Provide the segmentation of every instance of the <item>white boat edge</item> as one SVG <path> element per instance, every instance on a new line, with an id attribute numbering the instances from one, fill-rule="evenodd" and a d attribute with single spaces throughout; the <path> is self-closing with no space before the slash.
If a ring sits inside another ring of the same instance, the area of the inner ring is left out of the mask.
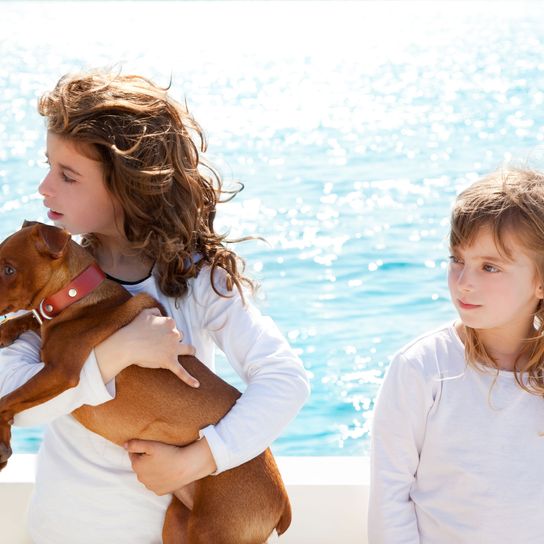
<path id="1" fill-rule="evenodd" d="M 277 461 L 289 494 L 293 510 L 293 521 L 291 527 L 279 540 L 282 544 L 330 544 L 334 542 L 345 544 L 367 544 L 366 525 L 369 484 L 369 459 L 365 457 L 276 457 Z M 2 541 L 11 544 L 31 544 L 26 531 L 26 508 L 33 488 L 36 454 L 14 454 L 6 467 L 0 474 L 0 527 L 2 527 Z"/>

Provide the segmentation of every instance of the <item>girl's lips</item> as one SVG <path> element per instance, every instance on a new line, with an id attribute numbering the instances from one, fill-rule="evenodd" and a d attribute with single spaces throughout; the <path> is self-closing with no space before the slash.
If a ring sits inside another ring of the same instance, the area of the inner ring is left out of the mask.
<path id="1" fill-rule="evenodd" d="M 48 218 L 52 220 L 53 221 L 59 220 L 63 215 L 63 214 L 58 213 L 51 210 L 49 210 L 47 214 Z"/>
<path id="2" fill-rule="evenodd" d="M 467 304 L 460 300 L 458 300 L 459 307 L 466 310 L 475 309 L 481 307 L 481 305 Z"/>

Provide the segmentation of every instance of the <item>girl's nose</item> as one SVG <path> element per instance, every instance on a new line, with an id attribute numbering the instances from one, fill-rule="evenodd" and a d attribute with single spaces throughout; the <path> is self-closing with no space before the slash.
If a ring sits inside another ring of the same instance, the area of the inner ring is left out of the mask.
<path id="1" fill-rule="evenodd" d="M 38 191 L 43 197 L 51 196 L 52 192 L 52 184 L 50 178 L 50 173 L 48 173 L 41 182 L 38 187 Z"/>
<path id="2" fill-rule="evenodd" d="M 459 274 L 457 278 L 457 284 L 460 290 L 466 292 L 473 290 L 474 286 L 472 276 L 466 265 Z"/>

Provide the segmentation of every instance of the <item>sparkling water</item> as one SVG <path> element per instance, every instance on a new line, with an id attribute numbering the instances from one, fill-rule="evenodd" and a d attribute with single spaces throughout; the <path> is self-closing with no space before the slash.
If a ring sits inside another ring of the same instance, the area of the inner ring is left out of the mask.
<path id="1" fill-rule="evenodd" d="M 478 177 L 509 160 L 537 165 L 544 136 L 544 14 L 539 3 L 416 2 L 265 2 L 0 2 L 0 236 L 5 237 L 27 219 L 47 221 L 37 186 L 43 175 L 44 123 L 36 112 L 36 97 L 53 86 L 61 74 L 87 67 L 106 66 L 142 74 L 171 87 L 172 96 L 185 101 L 208 134 L 210 160 L 218 166 L 227 182 L 243 181 L 246 190 L 219 211 L 217 225 L 232 236 L 259 234 L 268 241 L 240 243 L 237 250 L 247 259 L 249 273 L 262 284 L 256 303 L 276 321 L 302 359 L 312 380 L 312 398 L 274 446 L 275 453 L 286 455 L 358 455 L 368 453 L 368 433 L 375 395 L 392 354 L 412 337 L 454 318 L 446 287 L 448 213 L 455 194 Z M 16 429 L 14 443 L 16 451 L 37 451 L 41 429 Z M 219 359 L 219 373 L 237 385 L 243 387 L 224 359 Z"/>

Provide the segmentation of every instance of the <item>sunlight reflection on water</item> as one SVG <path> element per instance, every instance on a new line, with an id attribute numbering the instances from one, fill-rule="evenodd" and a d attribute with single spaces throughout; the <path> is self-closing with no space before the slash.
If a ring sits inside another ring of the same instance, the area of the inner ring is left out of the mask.
<path id="1" fill-rule="evenodd" d="M 312 379 L 313 393 L 309 403 L 274 448 L 277 453 L 307 455 L 361 454 L 368 450 L 368 425 L 375 395 L 391 354 L 413 336 L 452 318 L 445 280 L 447 223 L 452 198 L 461 188 L 509 158 L 535 159 L 543 139 L 543 14 L 529 3 L 494 5 L 492 14 L 488 3 L 274 3 L 130 3 L 28 3 L 3 3 L 0 27 L 0 204 L 2 237 L 19 226 L 23 218 L 46 220 L 36 186 L 42 175 L 43 123 L 34 110 L 37 97 L 64 73 L 88 66 L 123 66 L 124 72 L 138 71 L 165 85 L 172 79 L 172 95 L 186 101 L 210 138 L 209 158 L 218 165 L 228 181 L 242 180 L 245 191 L 220 211 L 218 225 L 235 237 L 259 232 L 269 243 L 243 243 L 238 248 L 248 261 L 248 270 L 263 283 L 258 304 L 273 317 L 304 361 Z M 16 449 L 35 451 L 40 432 L 16 431 Z M 232 381 L 239 383 L 224 360 L 219 369 Z"/>

